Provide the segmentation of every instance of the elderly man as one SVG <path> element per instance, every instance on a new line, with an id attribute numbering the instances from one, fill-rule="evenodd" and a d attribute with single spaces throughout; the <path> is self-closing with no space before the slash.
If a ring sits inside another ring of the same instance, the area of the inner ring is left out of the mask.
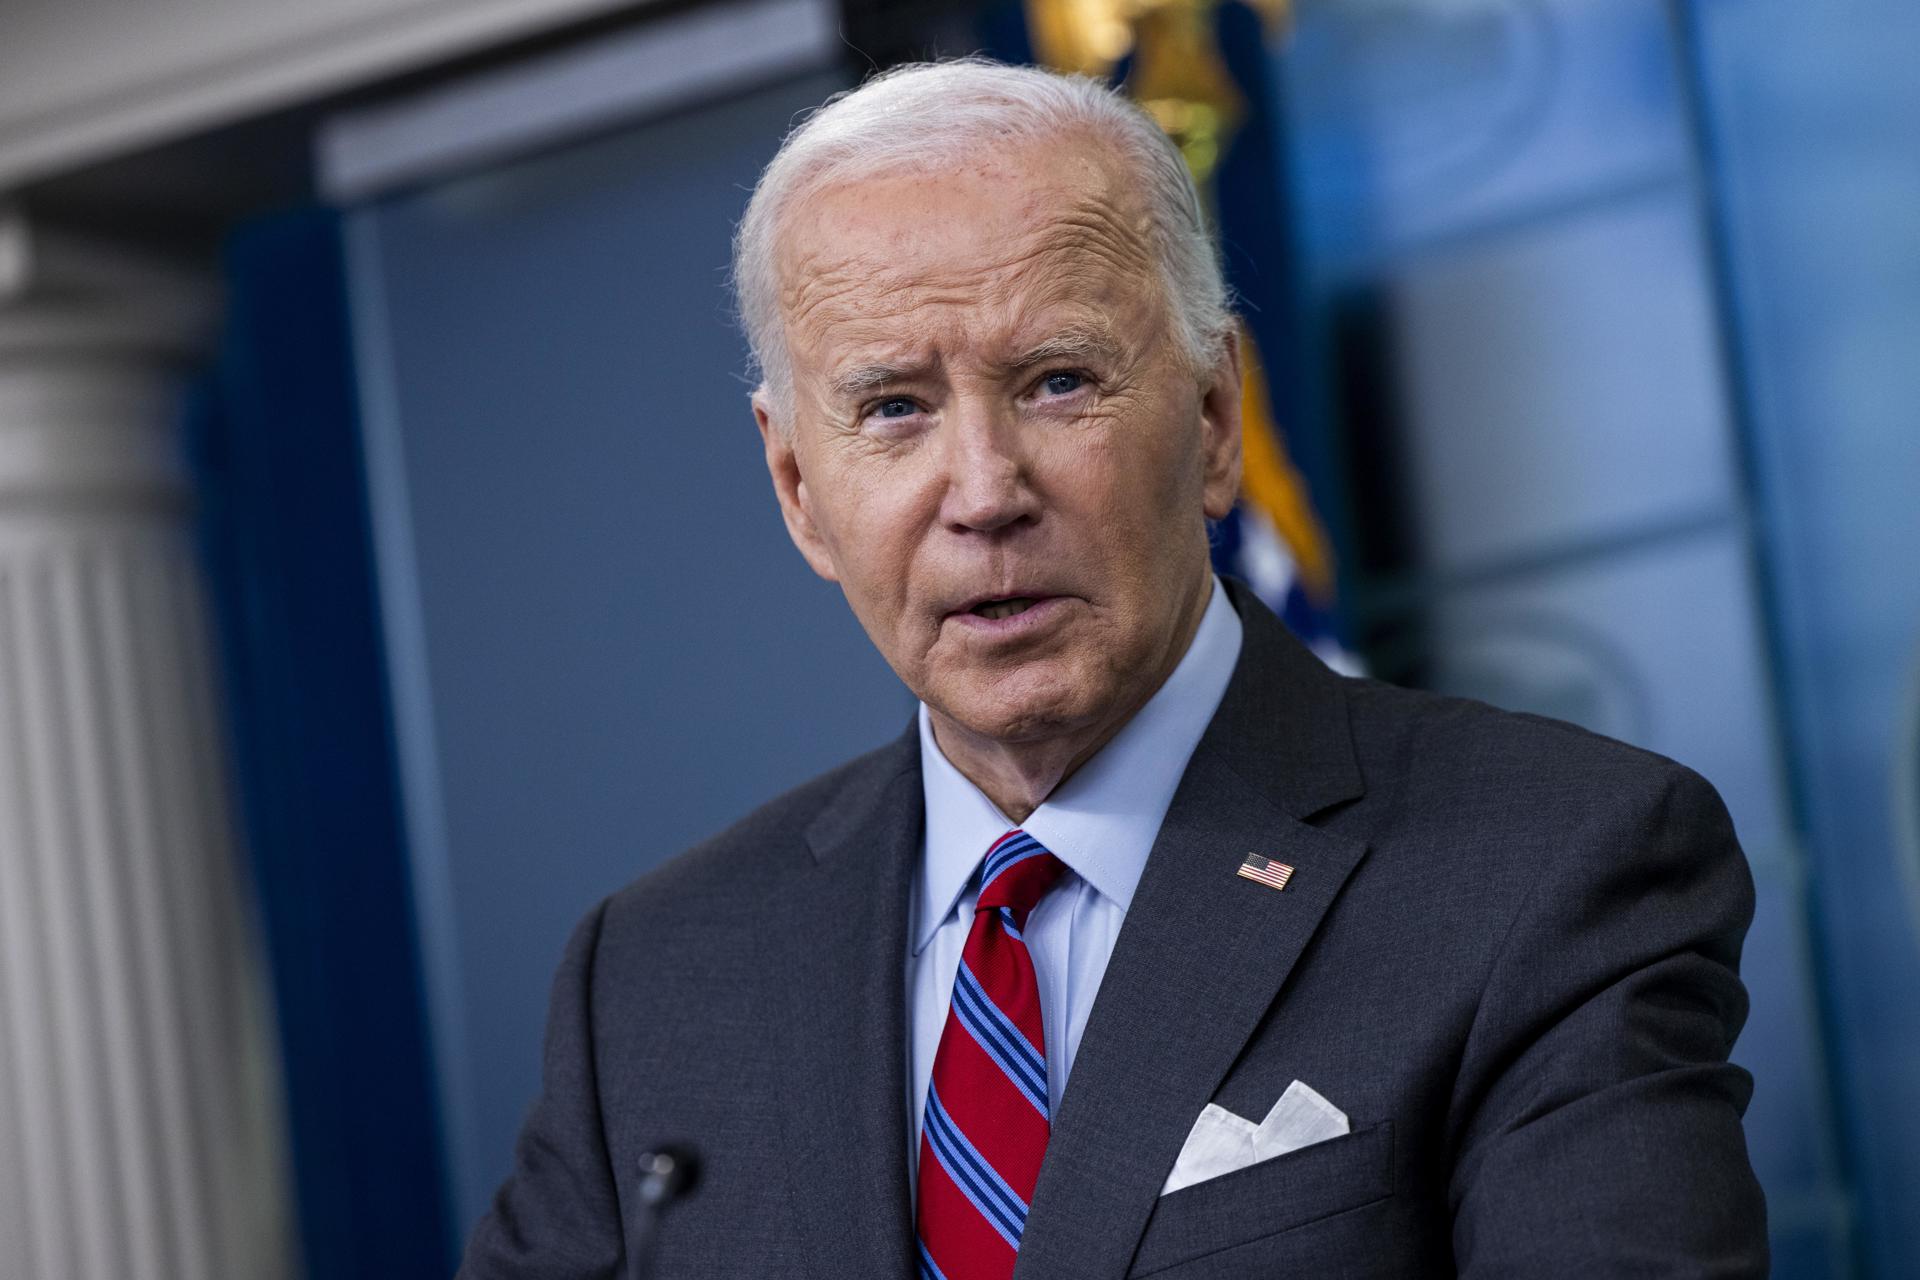
<path id="1" fill-rule="evenodd" d="M 1179 156 L 1144 115 L 1095 84 L 975 61 L 902 69 L 835 101 L 794 131 L 755 189 L 736 247 L 739 302 L 763 379 L 751 402 L 791 539 L 817 573 L 831 580 L 922 707 L 903 737 L 798 789 L 600 904 L 575 933 L 554 986 L 544 1091 L 524 1130 L 515 1171 L 470 1244 L 464 1274 L 477 1277 L 613 1277 L 634 1249 L 641 1154 L 671 1141 L 699 1150 L 702 1182 L 661 1224 L 655 1263 L 663 1276 L 1053 1278 L 1765 1273 L 1764 1209 L 1739 1128 L 1750 1079 L 1726 1060 L 1747 1003 L 1736 969 L 1753 896 L 1725 811 L 1706 783 L 1672 763 L 1564 725 L 1330 674 L 1247 592 L 1210 574 L 1207 525 L 1235 500 L 1240 432 L 1235 334 L 1199 204 Z"/>

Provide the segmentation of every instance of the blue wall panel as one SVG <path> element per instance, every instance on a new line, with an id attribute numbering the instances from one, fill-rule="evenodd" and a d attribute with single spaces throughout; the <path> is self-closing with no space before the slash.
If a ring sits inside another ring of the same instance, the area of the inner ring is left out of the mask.
<path id="1" fill-rule="evenodd" d="M 1764 543 L 1757 541 L 1745 458 L 1745 389 L 1727 355 L 1726 278 L 1710 217 L 1687 28 L 1661 0 L 1495 0 L 1471 5 L 1305 0 L 1283 61 L 1293 127 L 1291 165 L 1304 236 L 1299 281 L 1325 395 L 1321 419 L 1296 425 L 1345 457 L 1350 509 L 1344 578 L 1362 642 L 1380 674 L 1579 721 L 1698 767 L 1725 795 L 1756 871 L 1760 901 L 1743 968 L 1754 1008 L 1735 1055 L 1757 1078 L 1747 1124 L 1782 1277 L 1851 1273 L 1850 1168 L 1836 1118 L 1821 973 L 1791 739 L 1783 732 Z"/>
<path id="2" fill-rule="evenodd" d="M 1920 571 L 1920 359 L 1920 9 L 1907 0 L 1875 0 L 1835 12 L 1777 0 L 1708 0 L 1691 6 L 1735 292 L 1738 348 L 1752 406 L 1750 446 L 1777 589 L 1776 606 L 1799 784 L 1807 811 L 1811 876 L 1831 994 L 1845 1137 L 1856 1168 L 1857 1215 L 1871 1274 L 1890 1278 L 1920 1275 L 1920 960 L 1920 753 Z"/>

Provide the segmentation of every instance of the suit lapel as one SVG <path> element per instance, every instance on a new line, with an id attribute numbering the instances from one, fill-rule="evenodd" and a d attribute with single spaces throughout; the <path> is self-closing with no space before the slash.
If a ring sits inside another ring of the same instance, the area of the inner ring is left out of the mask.
<path id="1" fill-rule="evenodd" d="M 1340 683 L 1286 634 L 1266 610 L 1235 589 L 1246 632 L 1240 662 L 1220 709 L 1189 764 L 1146 866 L 1095 1001 L 1054 1126 L 1016 1268 L 1018 1279 L 1123 1276 L 1162 1184 L 1193 1122 L 1274 1002 L 1313 933 L 1365 851 L 1363 845 L 1317 831 L 1301 819 L 1361 792 Z M 1249 851 L 1291 864 L 1296 873 L 1282 892 L 1234 874 Z"/>
<path id="2" fill-rule="evenodd" d="M 789 967 L 773 1016 L 789 1055 L 780 1076 L 790 1186 L 814 1275 L 907 1276 L 913 1268 L 905 1119 L 905 960 L 911 874 L 920 850 L 923 806 L 916 738 L 897 742 L 855 778 L 807 832 L 813 863 L 794 874 L 781 926 L 793 930 L 781 946 L 767 950 Z"/>

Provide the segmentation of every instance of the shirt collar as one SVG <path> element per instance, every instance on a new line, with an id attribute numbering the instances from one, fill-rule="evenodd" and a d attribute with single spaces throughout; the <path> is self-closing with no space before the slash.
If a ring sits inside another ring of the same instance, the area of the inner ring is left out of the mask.
<path id="1" fill-rule="evenodd" d="M 1242 625 L 1216 577 L 1203 619 L 1185 655 L 1157 692 L 1111 740 L 1040 805 L 1022 826 L 1098 892 L 1126 910 L 1175 790 L 1228 685 L 1242 645 Z M 918 881 L 914 953 L 919 954 L 954 911 L 989 845 L 1015 824 L 945 757 L 934 739 L 928 707 L 920 705 L 919 721 L 926 828 L 923 860 Z"/>

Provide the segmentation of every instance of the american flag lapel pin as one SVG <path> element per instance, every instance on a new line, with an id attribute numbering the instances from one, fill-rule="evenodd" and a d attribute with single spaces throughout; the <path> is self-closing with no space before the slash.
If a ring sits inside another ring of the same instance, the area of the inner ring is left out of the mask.
<path id="1" fill-rule="evenodd" d="M 1284 890 L 1295 870 L 1289 865 L 1251 852 L 1246 855 L 1236 874 L 1242 877 L 1267 886 L 1275 890 Z"/>

